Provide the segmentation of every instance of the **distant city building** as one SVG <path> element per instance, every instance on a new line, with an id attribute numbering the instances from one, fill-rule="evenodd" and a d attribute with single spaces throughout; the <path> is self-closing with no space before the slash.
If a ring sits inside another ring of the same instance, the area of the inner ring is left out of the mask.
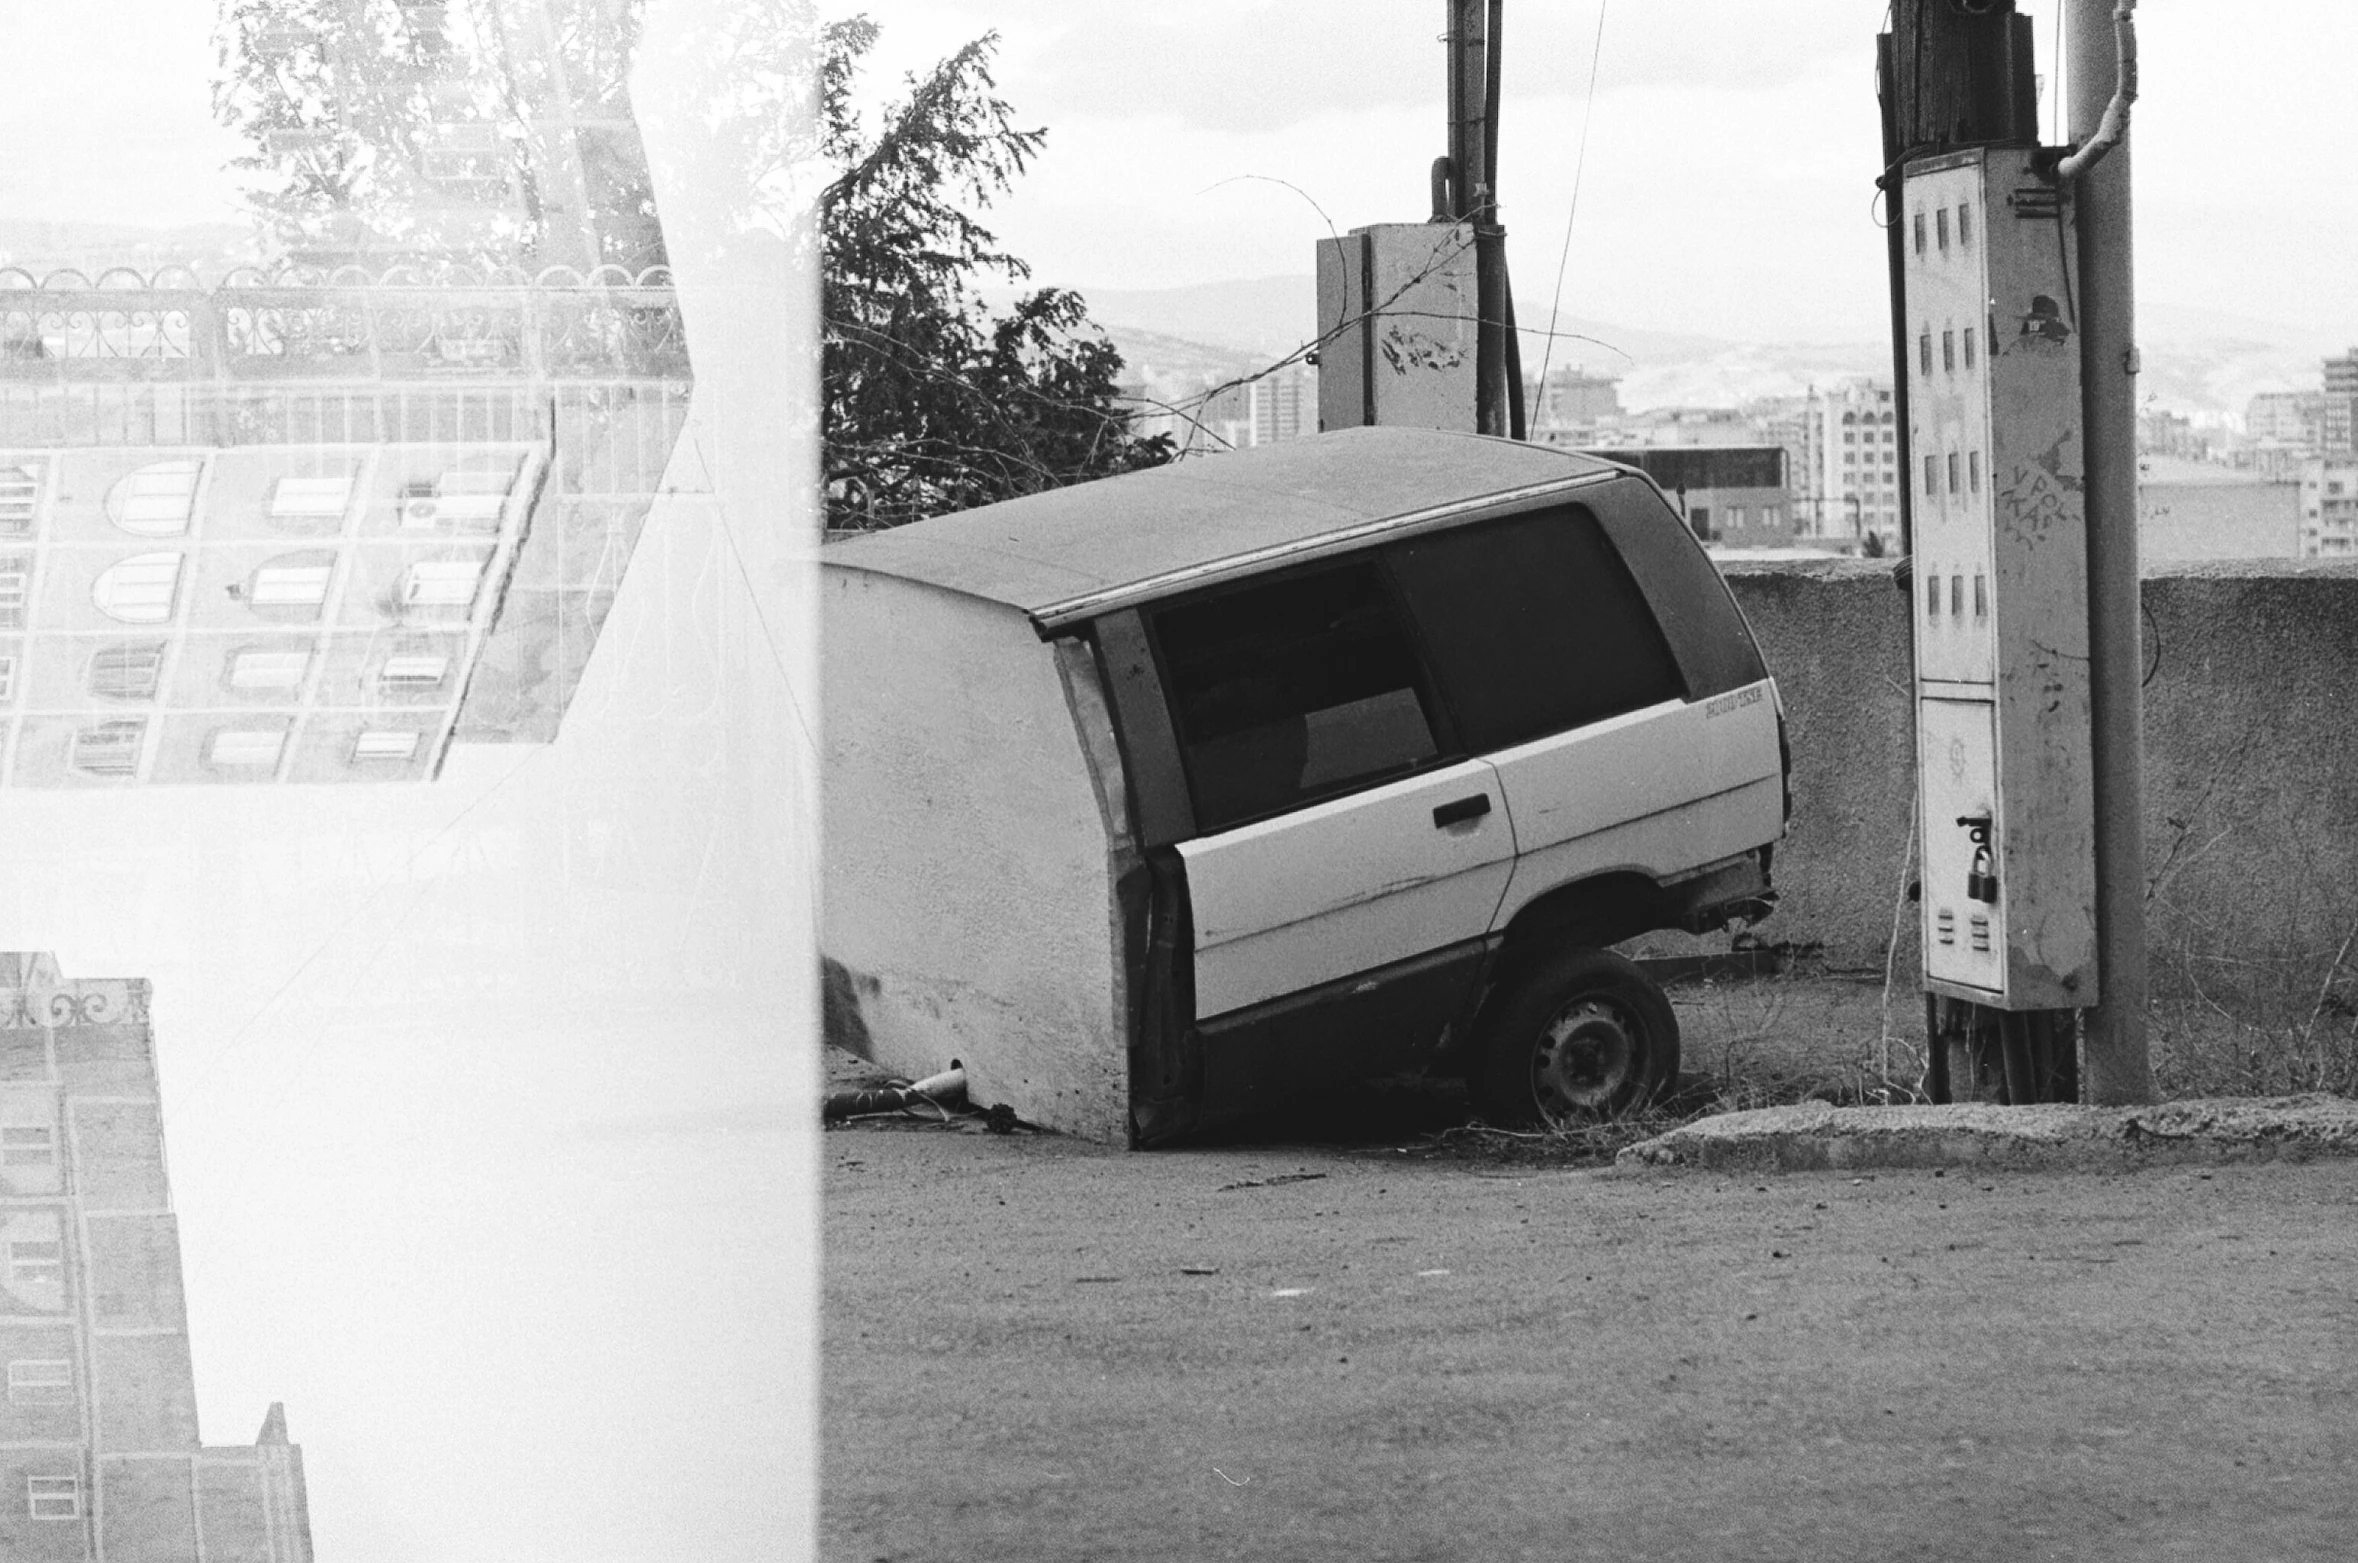
<path id="1" fill-rule="evenodd" d="M 2244 433 L 2253 442 L 2268 442 L 2314 450 L 2323 443 L 2324 401 L 2323 392 L 2287 392 L 2256 393 L 2247 404 Z"/>
<path id="2" fill-rule="evenodd" d="M 1119 394 L 1129 408 L 1132 429 L 1142 437 L 1167 436 L 1181 455 L 1209 453 L 1300 437 L 1318 431 L 1318 372 L 1315 366 L 1294 362 L 1245 382 L 1191 391 L 1143 379 L 1123 384 Z"/>
<path id="3" fill-rule="evenodd" d="M 159 1097 L 144 980 L 64 981 L 48 955 L 0 954 L 0 1280 L 0 1353 L 7 1393 L 0 1405 L 0 1557 L 11 1563 L 313 1563 L 302 1458 L 275 1403 L 253 1445 L 204 1446 L 199 1435 L 177 1230 L 166 1180 Z"/>
<path id="4" fill-rule="evenodd" d="M 452 742 L 550 741 L 583 671 L 685 419 L 689 386 L 678 317 L 667 284 L 488 284 L 461 276 L 436 285 L 243 276 L 209 289 L 183 274 L 97 290 L 73 276 L 0 292 L 0 786 L 117 786 L 144 782 L 407 781 L 433 777 Z"/>
<path id="5" fill-rule="evenodd" d="M 1792 531 L 1784 451 L 1781 447 L 1754 445 L 1718 447 L 1664 444 L 1647 446 L 1587 449 L 1586 454 L 1636 467 L 1654 478 L 1699 540 L 1754 545 L 1767 541 L 1790 542 Z"/>
<path id="6" fill-rule="evenodd" d="M 1313 365 L 1291 363 L 1248 383 L 1249 444 L 1262 445 L 1318 432 L 1317 370 Z"/>
<path id="7" fill-rule="evenodd" d="M 2328 454 L 2358 452 L 2358 348 L 2353 348 L 2346 356 L 2324 359 L 2322 409 L 2319 449 Z"/>
<path id="8" fill-rule="evenodd" d="M 1773 421 L 1773 435 L 1794 457 L 1793 500 L 1807 535 L 1854 545 L 1873 533 L 1895 548 L 1900 527 L 1899 436 L 1893 392 L 1887 384 L 1856 382 L 1833 389 L 1811 391 L 1797 407 Z"/>
<path id="9" fill-rule="evenodd" d="M 2302 557 L 2344 558 L 2358 553 L 2358 456 L 2312 456 L 2303 466 L 2299 489 L 2299 552 Z"/>
<path id="10" fill-rule="evenodd" d="M 2138 414 L 2138 448 L 2141 453 L 2195 460 L 2202 459 L 2208 448 L 2208 442 L 2189 416 L 2151 407 Z"/>
<path id="11" fill-rule="evenodd" d="M 1527 424 L 1544 443 L 1548 431 L 1590 428 L 1612 424 L 1623 417 L 1616 379 L 1574 367 L 1551 372 L 1544 386 L 1527 385 Z"/>

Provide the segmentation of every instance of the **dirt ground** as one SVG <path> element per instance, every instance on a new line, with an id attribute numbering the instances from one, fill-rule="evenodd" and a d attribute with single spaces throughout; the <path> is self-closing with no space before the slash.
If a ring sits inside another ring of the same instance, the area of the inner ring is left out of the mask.
<path id="1" fill-rule="evenodd" d="M 829 1560 L 1688 1559 L 2346 1559 L 2358 1551 L 2358 1163 L 2092 1175 L 1802 1174 L 1763 1179 L 1564 1169 L 1437 1153 L 1430 1136 L 1448 1101 L 1376 1097 L 1190 1150 L 1130 1154 L 1049 1136 L 881 1121 L 827 1135 L 823 1556 Z"/>

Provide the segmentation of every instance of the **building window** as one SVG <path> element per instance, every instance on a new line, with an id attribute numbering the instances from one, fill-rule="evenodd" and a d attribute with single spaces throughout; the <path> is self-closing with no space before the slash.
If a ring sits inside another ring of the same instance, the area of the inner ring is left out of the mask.
<path id="1" fill-rule="evenodd" d="M 1952 372 L 1956 369 L 1954 331 L 1944 330 L 1941 337 L 1942 357 L 1943 372 Z"/>
<path id="2" fill-rule="evenodd" d="M 1923 212 L 1919 210 L 1913 215 L 1913 242 L 1915 254 L 1920 257 L 1924 255 L 1926 248 L 1926 225 Z"/>
<path id="3" fill-rule="evenodd" d="M 333 562 L 306 559 L 302 562 L 273 563 L 262 566 L 255 573 L 249 596 L 250 603 L 256 607 L 315 608 L 324 603 L 333 571 Z"/>
<path id="4" fill-rule="evenodd" d="M 88 774 L 111 777 L 130 777 L 136 774 L 144 737 L 145 723 L 141 720 L 116 720 L 77 730 L 72 741 L 69 764 L 74 769 Z"/>
<path id="5" fill-rule="evenodd" d="M 7 1364 L 8 1399 L 14 1405 L 72 1405 L 75 1400 L 73 1365 L 69 1359 L 18 1359 Z"/>
<path id="6" fill-rule="evenodd" d="M 497 530 L 514 476 L 504 472 L 458 471 L 445 473 L 439 479 L 408 484 L 402 489 L 401 526 L 406 531 L 426 531 L 448 529 Z"/>
<path id="7" fill-rule="evenodd" d="M 1925 492 L 1927 496 L 1938 495 L 1938 477 L 1939 459 L 1936 454 L 1927 454 L 1924 458 L 1924 470 Z"/>
<path id="8" fill-rule="evenodd" d="M 401 600 L 412 605 L 466 607 L 473 602 L 484 567 L 483 560 L 426 560 L 411 565 L 405 576 Z"/>
<path id="9" fill-rule="evenodd" d="M 351 757 L 353 762 L 406 762 L 415 757 L 421 736 L 417 731 L 396 729 L 363 730 L 357 735 Z"/>
<path id="10" fill-rule="evenodd" d="M 267 506 L 268 517 L 275 524 L 300 530 L 329 529 L 342 521 L 348 505 L 353 481 L 349 473 L 333 477 L 281 478 L 274 485 Z"/>
<path id="11" fill-rule="evenodd" d="M 1986 619 L 1989 612 L 1986 577 L 1978 573 L 1974 576 L 1973 587 L 1974 615 L 1976 619 Z"/>
<path id="12" fill-rule="evenodd" d="M 91 694 L 103 698 L 126 700 L 151 700 L 156 693 L 165 652 L 164 642 L 121 643 L 105 647 L 92 655 L 86 683 Z"/>
<path id="13" fill-rule="evenodd" d="M 236 652 L 230 664 L 228 682 L 232 689 L 247 691 L 282 691 L 300 689 L 307 672 L 311 655 L 308 650 L 253 649 Z"/>
<path id="14" fill-rule="evenodd" d="M 47 1126 L 0 1126 L 0 1166 L 47 1167 L 55 1164 L 54 1130 Z"/>
<path id="15" fill-rule="evenodd" d="M 1975 366 L 1975 328 L 1967 327 L 1962 334 L 1963 363 L 1966 369 L 1971 371 Z"/>
<path id="16" fill-rule="evenodd" d="M 275 768 L 284 746 L 286 734 L 283 730 L 222 728 L 215 730 L 208 739 L 205 754 L 206 763 L 218 768 L 238 770 L 266 770 Z"/>
<path id="17" fill-rule="evenodd" d="M 0 655 L 0 703 L 13 699 L 13 684 L 16 667 L 16 658 L 12 655 Z"/>
<path id="18" fill-rule="evenodd" d="M 30 575 L 30 561 L 16 558 L 0 559 L 0 629 L 20 629 L 24 627 Z"/>
<path id="19" fill-rule="evenodd" d="M 146 465 L 122 478 L 109 490 L 103 505 L 109 520 L 122 530 L 141 536 L 177 536 L 187 532 L 202 466 L 197 459 L 179 459 Z"/>
<path id="20" fill-rule="evenodd" d="M 1949 209 L 1943 208 L 1936 212 L 1937 247 L 1942 254 L 1948 253 L 1950 242 Z"/>
<path id="21" fill-rule="evenodd" d="M 381 689 L 394 692 L 417 693 L 439 689 L 449 672 L 449 658 L 440 655 L 402 655 L 388 658 L 379 669 L 377 681 Z"/>
<path id="22" fill-rule="evenodd" d="M 8 1272 L 11 1285 L 55 1285 L 63 1283 L 63 1243 L 58 1240 L 18 1240 L 8 1242 Z"/>
<path id="23" fill-rule="evenodd" d="M 1960 203 L 1957 209 L 1957 237 L 1960 245 L 1970 244 L 1972 236 L 1972 224 L 1970 202 Z"/>
<path id="24" fill-rule="evenodd" d="M 1931 575 L 1926 577 L 1926 608 L 1928 619 L 1936 619 L 1940 616 L 1942 591 L 1940 576 Z"/>
<path id="25" fill-rule="evenodd" d="M 1920 338 L 1920 371 L 1922 376 L 1929 377 L 1932 372 L 1932 338 L 1928 329 Z"/>
<path id="26" fill-rule="evenodd" d="M 1980 454 L 1977 450 L 1967 453 L 1968 479 L 1969 491 L 1978 494 L 1981 488 L 1981 465 Z"/>
<path id="27" fill-rule="evenodd" d="M 154 553 L 124 559 L 104 570 L 92 585 L 92 601 L 100 611 L 120 622 L 135 624 L 160 624 L 172 618 L 182 560 L 178 553 Z"/>
<path id="28" fill-rule="evenodd" d="M 32 1475 L 28 1477 L 28 1513 L 34 1519 L 75 1520 L 81 1517 L 80 1487 L 78 1475 L 50 1476 Z"/>
<path id="29" fill-rule="evenodd" d="M 42 468 L 37 464 L 0 465 L 0 535 L 25 535 L 33 531 L 42 485 Z"/>

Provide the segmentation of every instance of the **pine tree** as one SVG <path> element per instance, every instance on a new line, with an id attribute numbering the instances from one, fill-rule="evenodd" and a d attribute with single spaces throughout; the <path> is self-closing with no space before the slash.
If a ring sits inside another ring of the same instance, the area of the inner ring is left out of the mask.
<path id="1" fill-rule="evenodd" d="M 820 196 L 823 247 L 823 432 L 829 525 L 840 528 L 880 528 L 1170 460 L 1167 436 L 1138 437 L 1119 398 L 1120 354 L 1092 323 L 1078 294 L 1053 287 L 1023 293 L 1001 314 L 989 310 L 978 291 L 989 283 L 1023 284 L 1031 273 L 974 215 L 1007 190 L 1044 145 L 1045 131 L 1019 128 L 990 71 L 997 35 L 977 39 L 917 79 L 870 138 L 852 105 L 853 85 L 878 29 L 863 15 L 824 29 L 820 59 L 821 153 L 839 171 Z"/>

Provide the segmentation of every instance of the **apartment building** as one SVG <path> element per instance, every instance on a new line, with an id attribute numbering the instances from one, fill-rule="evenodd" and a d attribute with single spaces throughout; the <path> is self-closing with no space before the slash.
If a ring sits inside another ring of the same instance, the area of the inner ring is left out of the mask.
<path id="1" fill-rule="evenodd" d="M 0 954 L 0 1359 L 7 1389 L 0 1407 L 0 1559 L 35 1563 L 313 1563 L 301 1449 L 289 1440 L 284 1409 L 273 1404 L 253 1444 L 205 1445 L 199 1431 L 177 1228 L 166 1178 L 157 1076 L 144 980 L 65 980 L 47 954 Z"/>

